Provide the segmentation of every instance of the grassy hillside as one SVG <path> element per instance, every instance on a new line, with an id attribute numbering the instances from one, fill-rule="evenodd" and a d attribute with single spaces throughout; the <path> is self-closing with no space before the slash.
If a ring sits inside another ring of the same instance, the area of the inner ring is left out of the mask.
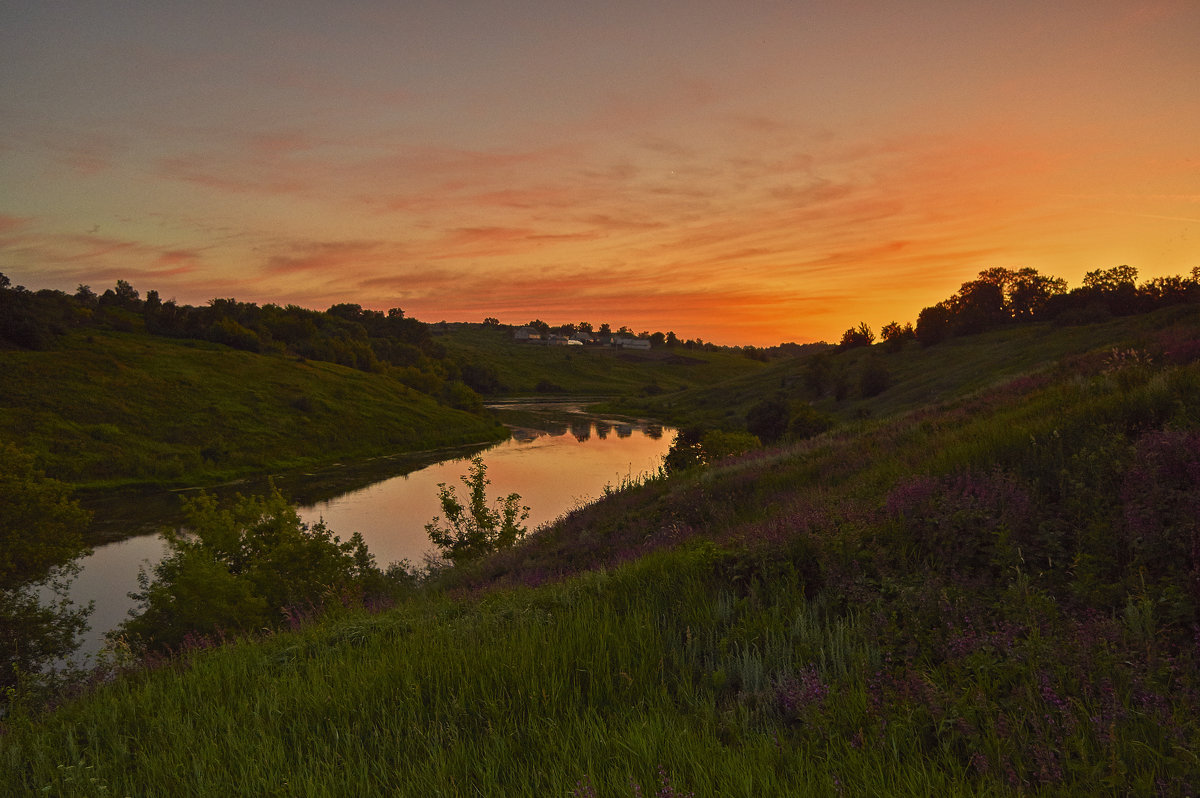
<path id="1" fill-rule="evenodd" d="M 1200 604 L 1200 336 L 1195 325 L 1154 335 L 1137 357 L 1112 358 L 1099 351 L 1053 363 L 1024 362 L 1037 375 L 981 382 L 981 390 L 885 421 L 862 419 L 824 436 L 617 492 L 492 559 L 452 571 L 380 614 L 346 612 L 261 641 L 194 651 L 184 663 L 126 674 L 40 719 L 12 718 L 0 742 L 0 774 L 18 793 L 224 795 L 836 795 L 1194 794 L 1200 772 L 1200 662 L 1194 639 Z"/>
<path id="2" fill-rule="evenodd" d="M 0 351 L 0 437 L 36 455 L 50 476 L 82 486 L 96 486 L 135 483 L 205 483 L 243 474 L 401 451 L 412 451 L 504 437 L 505 431 L 491 420 L 445 407 L 389 378 L 324 362 L 255 354 L 205 342 L 154 337 L 139 333 L 96 331 L 71 333 L 47 351 Z"/>
<path id="3" fill-rule="evenodd" d="M 552 347 L 514 342 L 510 329 L 474 324 L 446 325 L 446 330 L 435 337 L 459 363 L 475 364 L 494 369 L 505 394 L 535 394 L 543 381 L 559 387 L 564 393 L 593 396 L 638 395 L 646 392 L 671 391 L 724 381 L 739 375 L 758 373 L 765 365 L 738 352 L 689 350 L 681 346 L 670 349 L 661 348 L 644 351 L 628 351 L 602 347 Z"/>
<path id="4" fill-rule="evenodd" d="M 769 366 L 719 382 L 692 387 L 675 393 L 621 400 L 605 405 L 610 410 L 649 415 L 685 425 L 743 428 L 747 409 L 765 397 L 779 396 L 788 400 L 810 402 L 816 409 L 837 419 L 883 418 L 975 392 L 1016 376 L 1056 368 L 1068 357 L 1091 352 L 1101 357 L 1113 348 L 1160 351 L 1192 336 L 1200 325 L 1200 306 L 1175 306 L 1149 314 L 1114 319 L 1103 323 L 1077 326 L 1056 326 L 1049 323 L 1026 324 L 983 334 L 953 338 L 928 348 L 909 340 L 900 351 L 889 351 L 883 344 L 844 351 L 826 350 L 826 383 L 818 390 L 813 388 L 807 375 L 813 355 L 772 362 Z M 890 385 L 876 396 L 864 396 L 861 387 L 863 371 L 871 363 L 887 373 Z M 842 381 L 846 395 L 838 399 L 836 383 Z"/>

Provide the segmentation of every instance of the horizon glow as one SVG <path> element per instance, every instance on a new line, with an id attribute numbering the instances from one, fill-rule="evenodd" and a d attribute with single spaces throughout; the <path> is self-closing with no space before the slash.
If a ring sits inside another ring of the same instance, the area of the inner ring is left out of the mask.
<path id="1" fill-rule="evenodd" d="M 422 321 L 592 322 L 738 345 L 836 340 L 848 326 L 908 321 L 987 267 L 1032 267 L 1078 286 L 1085 271 L 1128 263 L 1146 277 L 1186 274 L 1200 263 L 1200 106 L 1193 93 L 1200 70 L 1200 5 L 1188 2 L 1052 4 L 696 2 L 584 5 L 556 3 L 185 3 L 168 0 L 139 9 L 88 4 L 7 4 L 0 13 L 0 271 L 29 288 L 105 290 L 118 279 L 191 305 L 222 297 L 324 309 L 341 301 L 381 310 L 396 306 Z"/>

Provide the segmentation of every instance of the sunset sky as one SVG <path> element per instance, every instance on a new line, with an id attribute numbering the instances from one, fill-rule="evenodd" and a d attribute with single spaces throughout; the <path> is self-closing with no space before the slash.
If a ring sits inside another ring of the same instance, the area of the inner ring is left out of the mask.
<path id="1" fill-rule="evenodd" d="M 849 325 L 908 321 L 985 268 L 1031 266 L 1077 285 L 1085 271 L 1129 263 L 1147 277 L 1187 273 L 1200 263 L 1200 2 L 853 2 L 627 2 L 398 0 L 394 2 L 6 2 L 0 3 L 0 272 L 32 289 L 110 288 L 118 278 L 192 305 L 216 297 L 323 308 L 340 301 L 403 310 L 424 321 L 603 322 L 738 345 L 837 339 Z"/>

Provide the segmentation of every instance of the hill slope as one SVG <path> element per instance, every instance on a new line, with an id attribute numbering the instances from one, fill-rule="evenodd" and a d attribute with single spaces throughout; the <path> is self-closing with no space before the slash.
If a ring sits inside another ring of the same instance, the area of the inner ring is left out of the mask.
<path id="1" fill-rule="evenodd" d="M 1090 352 L 1101 358 L 1115 349 L 1161 352 L 1193 337 L 1200 326 L 1200 305 L 1171 307 L 1147 314 L 1117 318 L 1103 323 L 1073 326 L 1057 326 L 1050 323 L 1027 323 L 981 334 L 954 338 L 926 348 L 911 340 L 897 351 L 890 351 L 884 344 L 842 351 L 833 348 L 773 362 L 769 366 L 722 381 L 687 388 L 675 393 L 616 401 L 607 405 L 610 410 L 649 415 L 683 425 L 725 428 L 744 428 L 748 408 L 768 397 L 807 403 L 838 421 L 887 417 L 967 395 L 1013 377 L 1056 368 L 1065 360 Z M 886 386 L 875 395 L 864 395 L 862 384 L 864 370 L 870 365 L 886 374 Z"/>
<path id="2" fill-rule="evenodd" d="M 401 451 L 410 451 L 503 438 L 507 432 L 493 421 L 446 407 L 390 378 L 324 362 L 249 353 L 206 342 L 106 331 L 71 333 L 47 351 L 0 351 L 0 437 L 36 454 L 49 475 L 82 486 L 140 483 L 205 483 L 245 474 Z"/>
<path id="3" fill-rule="evenodd" d="M 636 395 L 647 392 L 670 391 L 720 382 L 739 375 L 756 373 L 764 368 L 764 364 L 735 351 L 708 351 L 679 347 L 644 350 L 625 350 L 602 346 L 570 347 L 515 343 L 510 329 L 477 324 L 454 324 L 435 327 L 436 339 L 459 364 L 484 368 L 493 372 L 498 383 L 497 394 L 528 394 L 554 392 L 593 396 Z"/>
<path id="4" fill-rule="evenodd" d="M 382 614 L 349 613 L 261 641 L 193 653 L 189 665 L 126 676 L 40 720 L 14 719 L 0 742 L 0 773 L 26 791 L 101 785 L 116 794 L 617 795 L 990 794 L 1188 794 L 1200 780 L 1200 664 L 1195 646 L 1200 570 L 1200 335 L 1192 334 L 1164 352 L 1112 359 L 1099 352 L 888 421 L 863 420 L 824 436 L 621 491 L 572 515 L 513 550 L 448 574 Z"/>

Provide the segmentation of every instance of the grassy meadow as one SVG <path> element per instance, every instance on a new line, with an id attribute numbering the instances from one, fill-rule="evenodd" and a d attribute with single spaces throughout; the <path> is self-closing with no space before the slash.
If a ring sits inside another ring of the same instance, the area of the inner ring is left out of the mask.
<path id="1" fill-rule="evenodd" d="M 203 341 L 156 337 L 139 333 L 96 330 L 72 332 L 47 351 L 0 350 L 0 437 L 35 455 L 49 476 L 83 487 L 109 487 L 127 484 L 204 484 L 249 474 L 405 451 L 416 451 L 503 438 L 507 431 L 493 420 L 450 408 L 388 377 L 320 361 L 250 353 Z"/>
<path id="2" fill-rule="evenodd" d="M 822 436 L 616 490 L 504 552 L 434 575 L 386 609 L 339 609 L 315 619 L 290 615 L 292 629 L 241 642 L 196 639 L 175 659 L 115 665 L 49 714 L 14 712 L 0 735 L 0 780 L 15 794 L 82 795 L 746 796 L 789 795 L 1194 795 L 1200 782 L 1200 615 L 1200 332 L 1192 317 L 1151 321 L 1141 331 L 1066 330 L 1076 342 L 1010 331 L 960 340 L 938 360 L 935 350 L 896 352 L 894 390 L 925 400 L 896 398 L 897 414 L 865 413 Z M 1113 353 L 1114 339 L 1136 348 Z"/>
<path id="3" fill-rule="evenodd" d="M 655 396 L 623 398 L 605 404 L 609 410 L 651 415 L 682 425 L 735 428 L 744 426 L 747 409 L 767 396 L 811 403 L 817 410 L 841 421 L 865 418 L 885 418 L 974 392 L 1030 372 L 1069 368 L 1072 357 L 1118 348 L 1139 351 L 1169 347 L 1174 339 L 1187 340 L 1200 324 L 1200 307 L 1182 305 L 1142 315 L 1120 317 L 1101 323 L 1061 327 L 1050 322 L 1028 323 L 977 335 L 952 338 L 929 348 L 909 340 L 895 352 L 882 345 L 839 351 L 832 347 L 825 352 L 824 385 L 815 389 L 808 374 L 813 355 L 771 361 L 770 365 L 725 379 Z M 875 396 L 864 396 L 861 387 L 863 372 L 869 364 L 885 370 L 889 386 Z M 838 396 L 839 382 L 845 395 Z"/>
<path id="4" fill-rule="evenodd" d="M 758 373 L 765 368 L 763 363 L 744 356 L 740 351 L 708 351 L 679 347 L 644 350 L 625 350 L 602 346 L 570 347 L 515 343 L 511 329 L 477 324 L 454 324 L 435 334 L 435 339 L 460 363 L 481 365 L 494 370 L 505 395 L 524 395 L 556 393 L 584 396 L 632 396 L 718 384 L 739 376 Z"/>

